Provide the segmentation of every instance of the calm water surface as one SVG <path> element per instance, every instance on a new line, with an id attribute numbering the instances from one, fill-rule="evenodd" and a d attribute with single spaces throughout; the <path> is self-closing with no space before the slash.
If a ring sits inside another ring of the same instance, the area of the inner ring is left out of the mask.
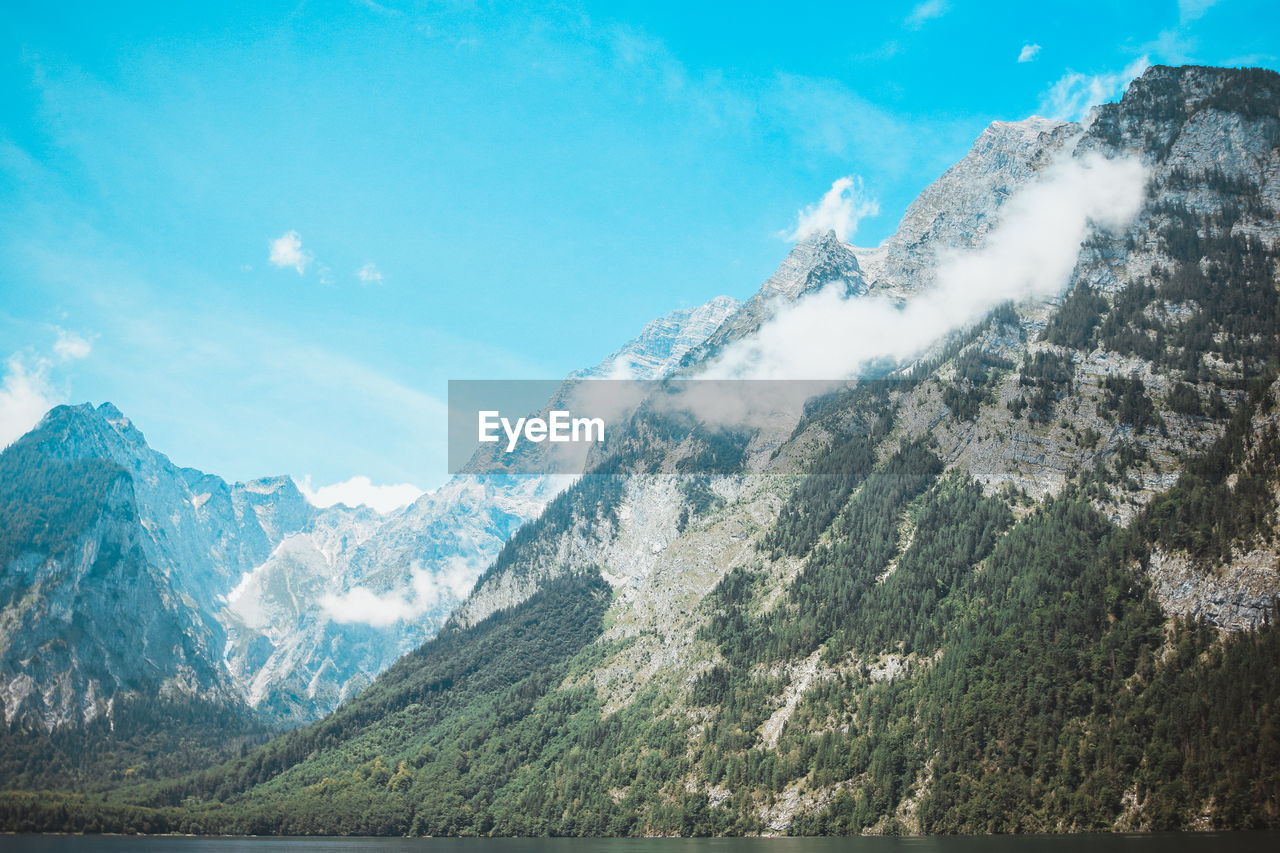
<path id="1" fill-rule="evenodd" d="M 364 838 L 169 838 L 0 835 L 0 851 L 18 853 L 129 853 L 213 853 L 217 851 L 246 851 L 250 853 L 301 853 L 313 850 L 325 853 L 987 853 L 1064 853 L 1081 849 L 1093 853 L 1202 853 L 1273 853 L 1280 850 L 1280 832 L 1255 833 L 1149 834 L 1119 835 L 813 839 L 787 838 L 765 839 L 386 839 Z"/>

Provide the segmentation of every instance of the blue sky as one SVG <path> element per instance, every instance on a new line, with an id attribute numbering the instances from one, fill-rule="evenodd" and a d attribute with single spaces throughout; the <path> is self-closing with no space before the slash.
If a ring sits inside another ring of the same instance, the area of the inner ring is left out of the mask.
<path id="1" fill-rule="evenodd" d="M 320 485 L 365 475 L 375 484 L 435 485 L 445 471 L 443 398 L 449 378 L 550 378 L 598 361 L 655 316 L 723 294 L 748 297 L 784 256 L 799 213 L 848 175 L 864 215 L 850 239 L 869 246 L 891 233 L 909 200 L 962 154 L 989 121 L 1055 112 L 1073 118 L 1091 101 L 1113 97 L 1144 62 L 1278 66 L 1280 19 L 1271 3 L 1236 0 L 1146 3 L 750 3 L 574 2 L 540 4 L 324 2 L 238 4 L 231 9 L 168 3 L 7 4 L 0 53 L 0 441 L 7 442 L 47 403 L 111 400 L 175 461 L 236 479 L 286 472 Z"/>

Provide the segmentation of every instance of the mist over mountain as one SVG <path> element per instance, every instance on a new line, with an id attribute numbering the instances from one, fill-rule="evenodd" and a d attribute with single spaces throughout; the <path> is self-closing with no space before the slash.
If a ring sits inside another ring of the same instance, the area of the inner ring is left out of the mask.
<path id="1" fill-rule="evenodd" d="M 101 827 L 146 831 L 451 835 L 635 835 L 1057 832 L 1276 827 L 1280 824 L 1280 637 L 1272 623 L 1280 587 L 1280 288 L 1280 75 L 1264 70 L 1154 66 L 1081 124 L 1038 119 L 995 124 L 907 210 L 897 233 L 873 250 L 854 247 L 828 231 L 804 236 L 758 293 L 740 304 L 724 299 L 656 321 L 591 375 L 806 375 L 829 358 L 832 374 L 865 378 L 812 402 L 796 424 L 727 428 L 640 406 L 596 468 L 562 491 L 539 479 L 493 485 L 460 479 L 388 519 L 308 508 L 284 480 L 230 486 L 141 450 L 141 438 L 115 410 L 60 409 L 0 457 L 5 512 L 66 522 L 12 524 L 4 551 L 6 719 L 58 722 L 108 713 L 111 692 L 175 691 L 283 708 L 324 695 L 324 718 L 199 770 L 103 783 L 101 803 L 52 794 L 0 796 L 0 824 L 13 829 Z M 156 618 L 125 626 L 133 648 L 172 650 L 117 662 L 118 611 L 102 604 L 104 590 L 127 591 Z M 379 645 L 344 637 L 380 637 L 391 614 L 414 627 Z"/>

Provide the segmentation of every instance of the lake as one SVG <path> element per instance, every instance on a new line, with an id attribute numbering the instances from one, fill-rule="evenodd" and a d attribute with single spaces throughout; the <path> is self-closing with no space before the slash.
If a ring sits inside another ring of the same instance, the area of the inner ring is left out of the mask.
<path id="1" fill-rule="evenodd" d="M 211 853 L 229 851 L 296 853 L 313 850 L 325 853 L 989 853 L 1060 853 L 1086 849 L 1091 853 L 1205 853 L 1217 851 L 1272 853 L 1280 848 L 1280 832 L 1231 832 L 1187 834 L 1115 834 L 1103 835 L 883 838 L 657 839 L 459 839 L 222 837 L 218 838 L 0 835 L 0 849 L 8 853 L 128 853 Z"/>

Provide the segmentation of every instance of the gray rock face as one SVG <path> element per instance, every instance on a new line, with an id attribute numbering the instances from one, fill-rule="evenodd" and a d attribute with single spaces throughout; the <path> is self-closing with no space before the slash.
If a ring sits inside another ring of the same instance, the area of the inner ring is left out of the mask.
<path id="1" fill-rule="evenodd" d="M 107 713 L 116 694 L 170 692 L 248 704 L 272 719 L 299 723 L 327 712 L 433 633 L 504 541 L 546 502 L 548 486 L 530 480 L 497 484 L 477 479 L 456 481 L 386 518 L 364 508 L 314 508 L 287 476 L 230 484 L 217 477 L 172 465 L 113 405 L 58 407 L 0 458 L 14 487 L 5 511 L 38 518 L 60 530 L 56 543 L 13 527 L 0 558 L 5 566 L 0 589 L 0 688 L 6 720 L 26 719 L 50 728 Z M 105 486 L 86 492 L 82 467 L 108 478 Z M 80 502 L 88 514 L 62 509 Z"/>

